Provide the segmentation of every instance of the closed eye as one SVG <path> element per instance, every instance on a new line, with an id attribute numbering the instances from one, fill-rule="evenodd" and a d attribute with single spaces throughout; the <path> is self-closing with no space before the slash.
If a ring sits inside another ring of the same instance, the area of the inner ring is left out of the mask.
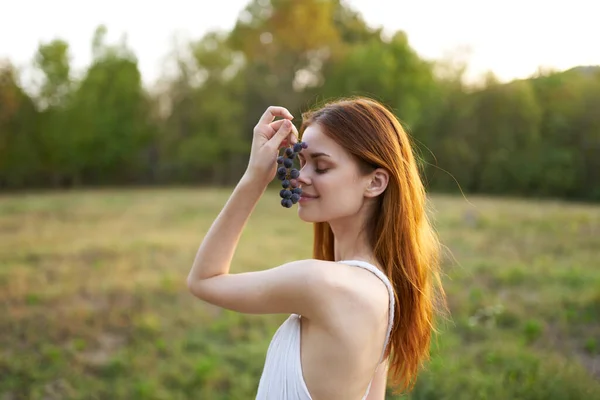
<path id="1" fill-rule="evenodd" d="M 300 168 L 302 169 L 306 166 L 307 162 L 303 155 L 299 154 L 298 160 L 299 159 Z M 316 161 L 318 160 L 314 160 L 315 167 L 314 169 L 315 173 L 319 174 L 323 174 L 327 172 L 329 168 L 320 169 L 316 167 L 317 162 Z M 324 153 L 315 153 L 313 154 L 314 158 L 318 158 L 322 156 L 326 156 L 328 157 L 330 156 Z"/>

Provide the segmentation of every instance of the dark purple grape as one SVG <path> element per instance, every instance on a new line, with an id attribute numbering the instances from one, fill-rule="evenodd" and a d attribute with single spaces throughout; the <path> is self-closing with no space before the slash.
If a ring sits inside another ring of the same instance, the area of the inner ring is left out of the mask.
<path id="1" fill-rule="evenodd" d="M 293 161 L 302 150 L 308 146 L 303 142 L 299 142 L 284 150 L 284 155 L 277 157 L 277 164 L 280 165 L 277 169 L 277 177 L 281 182 L 283 189 L 280 190 L 281 204 L 283 207 L 290 208 L 300 200 L 300 196 L 302 192 L 297 179 L 300 175 L 300 171 L 296 168 L 293 168 Z"/>
<path id="2" fill-rule="evenodd" d="M 308 146 L 306 142 L 301 142 L 301 145 L 303 149 L 306 149 Z"/>

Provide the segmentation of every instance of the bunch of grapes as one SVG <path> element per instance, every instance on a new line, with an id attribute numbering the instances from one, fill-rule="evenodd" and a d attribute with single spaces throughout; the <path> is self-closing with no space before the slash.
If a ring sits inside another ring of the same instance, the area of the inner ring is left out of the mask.
<path id="1" fill-rule="evenodd" d="M 293 167 L 293 161 L 302 150 L 307 148 L 307 144 L 304 142 L 299 142 L 290 147 L 286 148 L 283 155 L 277 158 L 277 163 L 279 166 L 277 170 L 277 178 L 282 181 L 282 185 L 283 189 L 280 191 L 281 203 L 282 207 L 291 208 L 293 204 L 296 204 L 300 198 L 302 191 L 298 184 L 299 170 Z"/>

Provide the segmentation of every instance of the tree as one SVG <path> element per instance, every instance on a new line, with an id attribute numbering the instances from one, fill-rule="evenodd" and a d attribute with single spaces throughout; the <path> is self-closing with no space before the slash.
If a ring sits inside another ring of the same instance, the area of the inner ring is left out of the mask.
<path id="1" fill-rule="evenodd" d="M 77 174 L 74 178 L 78 181 L 101 183 L 115 182 L 130 182 L 143 173 L 145 166 L 145 151 L 153 138 L 154 130 L 149 124 L 150 103 L 142 87 L 141 76 L 137 66 L 137 60 L 124 41 L 118 45 L 110 46 L 104 43 L 105 27 L 98 27 L 93 39 L 93 61 L 81 83 L 74 94 L 72 129 L 74 138 L 73 142 L 75 151 L 70 154 L 71 171 Z"/>
<path id="2" fill-rule="evenodd" d="M 599 183 L 600 135 L 600 120 L 597 111 L 600 100 L 600 69 L 585 70 L 575 69 L 569 71 L 544 75 L 532 80 L 538 99 L 543 108 L 542 126 L 543 142 L 540 148 L 539 166 L 544 174 L 539 181 L 538 190 L 541 194 L 600 199 Z"/>
<path id="3" fill-rule="evenodd" d="M 34 66 L 40 69 L 43 74 L 43 78 L 38 99 L 41 104 L 42 108 L 64 105 L 71 92 L 69 45 L 65 41 L 57 39 L 45 44 L 40 44 L 34 59 Z"/>
<path id="4" fill-rule="evenodd" d="M 43 166 L 43 179 L 53 186 L 62 186 L 69 183 L 70 158 L 77 151 L 74 147 L 74 130 L 72 124 L 72 106 L 73 83 L 70 76 L 70 65 L 69 46 L 65 41 L 57 39 L 47 43 L 40 44 L 34 58 L 34 66 L 39 70 L 41 77 L 40 88 L 36 101 L 41 110 L 40 116 L 39 133 L 40 139 L 39 143 L 40 161 Z"/>
<path id="5" fill-rule="evenodd" d="M 329 67 L 325 84 L 321 90 L 324 97 L 336 97 L 340 95 L 367 95 L 378 99 L 389 105 L 406 125 L 414 128 L 420 123 L 423 112 L 422 107 L 430 96 L 435 86 L 432 65 L 422 60 L 410 46 L 406 35 L 402 32 L 396 32 L 388 43 L 380 38 L 372 38 L 365 42 L 349 46 L 344 57 L 336 61 Z"/>
<path id="6" fill-rule="evenodd" d="M 188 57 L 182 56 L 178 59 L 179 75 L 169 86 L 169 96 L 171 100 L 170 110 L 166 119 L 160 144 L 162 159 L 164 163 L 163 173 L 185 180 L 216 184 L 232 181 L 238 177 L 250 145 L 247 128 L 243 123 L 243 93 L 246 85 L 238 71 L 242 66 L 239 54 L 228 45 L 226 35 L 216 32 L 210 32 L 199 41 L 190 43 Z"/>
<path id="7" fill-rule="evenodd" d="M 32 99 L 23 91 L 18 82 L 18 74 L 14 67 L 8 62 L 1 62 L 0 67 L 0 187 L 25 187 L 38 183 L 41 166 L 39 162 L 38 139 L 38 116 Z"/>

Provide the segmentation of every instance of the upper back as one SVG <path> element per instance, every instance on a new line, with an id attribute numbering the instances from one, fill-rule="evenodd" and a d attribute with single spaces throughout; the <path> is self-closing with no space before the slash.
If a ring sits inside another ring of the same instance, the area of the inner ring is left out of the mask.
<path id="1" fill-rule="evenodd" d="M 345 260 L 337 263 L 335 274 L 339 287 L 332 295 L 332 300 L 328 306 L 327 318 L 322 321 L 312 321 L 303 317 L 301 324 L 301 362 L 304 380 L 313 400 L 361 398 L 367 390 L 378 365 L 382 360 L 383 353 L 388 342 L 394 315 L 394 301 L 393 290 L 389 281 L 381 271 L 371 264 L 356 260 Z"/>

